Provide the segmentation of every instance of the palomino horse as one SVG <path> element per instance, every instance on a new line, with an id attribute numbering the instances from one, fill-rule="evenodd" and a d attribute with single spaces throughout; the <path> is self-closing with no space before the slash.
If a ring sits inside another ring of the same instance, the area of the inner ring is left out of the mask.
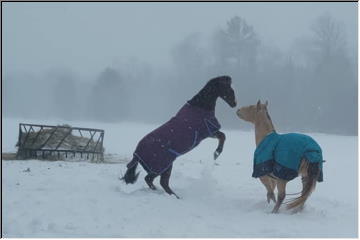
<path id="1" fill-rule="evenodd" d="M 237 112 L 238 117 L 255 125 L 255 138 L 257 147 L 254 154 L 254 166 L 253 177 L 259 177 L 261 181 L 267 189 L 267 200 L 269 204 L 271 199 L 276 203 L 272 211 L 273 213 L 277 213 L 286 196 L 286 183 L 301 174 L 302 182 L 303 187 L 300 196 L 287 202 L 287 209 L 291 209 L 295 212 L 302 210 L 305 202 L 315 188 L 316 181 L 322 182 L 322 152 L 320 146 L 310 137 L 306 135 L 293 133 L 285 134 L 277 134 L 275 130 L 267 109 L 268 103 L 262 104 L 259 99 L 256 105 L 252 105 L 238 109 Z M 278 191 L 277 202 L 274 194 L 275 186 Z"/>
<path id="2" fill-rule="evenodd" d="M 138 144 L 133 155 L 133 159 L 127 166 L 127 171 L 122 179 L 127 183 L 134 183 L 137 179 L 139 173 L 134 173 L 139 162 L 147 173 L 145 180 L 149 187 L 154 190 L 157 188 L 153 185 L 153 180 L 160 175 L 160 184 L 169 195 L 173 194 L 179 198 L 169 187 L 169 180 L 171 173 L 173 161 L 179 156 L 184 154 L 196 147 L 202 140 L 208 137 L 218 138 L 219 143 L 214 155 L 215 160 L 222 151 L 225 140 L 225 134 L 219 130 L 221 127 L 216 118 L 214 112 L 217 98 L 220 97 L 232 107 L 236 107 L 236 101 L 234 91 L 231 86 L 231 78 L 228 76 L 220 76 L 212 79 L 190 100 L 183 106 L 173 118 L 158 128 L 146 135 Z"/>

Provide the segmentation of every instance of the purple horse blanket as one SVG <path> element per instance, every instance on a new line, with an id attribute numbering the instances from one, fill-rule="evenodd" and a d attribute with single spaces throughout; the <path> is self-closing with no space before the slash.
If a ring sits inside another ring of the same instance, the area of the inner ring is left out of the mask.
<path id="1" fill-rule="evenodd" d="M 186 103 L 178 112 L 176 115 L 163 125 L 146 135 L 138 144 L 135 151 L 133 160 L 128 164 L 128 168 L 132 167 L 138 160 L 147 171 L 158 175 L 161 174 L 169 168 L 177 157 L 188 152 L 198 145 L 202 140 L 208 137 L 212 137 L 221 127 L 215 116 L 214 111 L 208 111 Z"/>

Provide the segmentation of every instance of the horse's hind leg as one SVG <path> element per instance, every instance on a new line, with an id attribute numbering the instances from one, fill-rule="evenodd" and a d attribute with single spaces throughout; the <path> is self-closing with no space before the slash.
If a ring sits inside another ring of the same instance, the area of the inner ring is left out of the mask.
<path id="1" fill-rule="evenodd" d="M 285 198 L 286 192 L 286 184 L 287 182 L 283 180 L 278 179 L 277 181 L 277 185 L 278 193 L 277 201 L 272 211 L 272 213 L 278 213 L 280 207 L 282 203 Z"/>
<path id="2" fill-rule="evenodd" d="M 304 192 L 306 188 L 307 182 L 308 184 L 309 179 L 307 171 L 309 164 L 305 159 L 303 159 L 300 166 L 299 173 L 301 175 L 302 187 L 302 192 Z M 304 204 L 305 202 L 301 203 L 296 209 L 294 209 L 292 213 L 296 213 L 301 212 L 304 208 Z"/>
<path id="3" fill-rule="evenodd" d="M 302 179 L 302 187 L 303 185 L 302 191 L 304 191 L 306 187 L 306 185 L 309 180 L 310 179 L 306 176 L 307 177 L 302 176 L 301 181 Z M 304 208 L 304 206 L 305 202 L 304 202 L 301 204 L 292 211 L 292 213 L 296 213 L 301 212 Z"/>
<path id="4" fill-rule="evenodd" d="M 153 181 L 158 175 L 151 173 L 150 173 L 146 176 L 144 177 L 145 181 L 149 187 L 150 189 L 155 190 L 156 190 L 156 188 L 154 184 L 153 185 Z"/>
<path id="5" fill-rule="evenodd" d="M 170 189 L 169 184 L 169 180 L 171 175 L 172 165 L 165 171 L 165 172 L 161 174 L 160 183 L 160 184 L 168 194 L 172 195 L 173 193 L 179 200 L 179 197 Z"/>
<path id="6" fill-rule="evenodd" d="M 268 176 L 263 176 L 259 178 L 261 179 L 260 180 L 263 184 L 267 190 L 267 202 L 270 203 L 270 200 L 273 200 L 275 203 L 276 201 L 274 193 L 274 188 L 272 184 L 272 179 Z"/>

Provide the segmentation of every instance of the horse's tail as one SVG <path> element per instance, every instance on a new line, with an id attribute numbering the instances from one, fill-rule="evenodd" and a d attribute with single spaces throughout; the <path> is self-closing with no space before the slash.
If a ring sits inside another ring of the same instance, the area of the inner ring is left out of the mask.
<path id="1" fill-rule="evenodd" d="M 140 172 L 137 172 L 136 174 L 136 170 L 138 163 L 137 159 L 134 157 L 132 161 L 127 165 L 127 169 L 128 168 L 125 174 L 121 179 L 121 180 L 125 181 L 126 184 L 130 184 L 128 183 L 134 184 L 136 181 L 138 177 Z"/>
<path id="2" fill-rule="evenodd" d="M 304 204 L 307 199 L 315 189 L 317 179 L 318 179 L 320 172 L 320 170 L 319 163 L 310 163 L 306 161 L 305 160 L 306 166 L 306 168 L 307 176 L 302 178 L 303 184 L 303 188 L 300 197 L 294 199 L 288 202 L 287 207 L 287 209 L 291 209 L 295 208 Z"/>

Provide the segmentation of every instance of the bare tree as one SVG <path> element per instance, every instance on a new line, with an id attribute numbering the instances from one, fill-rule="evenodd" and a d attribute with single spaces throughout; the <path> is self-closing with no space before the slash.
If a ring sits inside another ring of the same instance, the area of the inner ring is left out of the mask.
<path id="1" fill-rule="evenodd" d="M 342 128 L 348 132 L 357 132 L 357 127 L 355 122 L 357 110 L 356 102 L 357 90 L 356 70 L 351 62 L 347 49 L 346 34 L 344 25 L 329 14 L 324 14 L 316 19 L 311 26 L 312 35 L 309 40 L 307 61 L 309 62 L 307 66 L 310 73 L 310 78 L 304 80 L 304 86 L 307 86 L 308 105 L 313 111 L 311 115 L 314 123 L 322 123 L 317 126 L 320 130 L 339 128 L 339 123 L 343 123 Z M 334 115 L 334 109 L 338 112 Z"/>
<path id="2" fill-rule="evenodd" d="M 52 73 L 51 75 L 54 79 L 55 83 L 52 96 L 54 111 L 57 116 L 63 119 L 74 119 L 78 117 L 79 107 L 78 90 L 76 86 L 75 79 L 73 73 L 66 71 L 60 71 L 62 72 L 57 71 Z"/>
<path id="3" fill-rule="evenodd" d="M 184 97 L 189 96 L 195 93 L 195 89 L 199 89 L 205 81 L 204 76 L 205 69 L 206 65 L 206 49 L 202 46 L 201 39 L 201 35 L 197 33 L 192 33 L 194 34 L 189 35 L 176 45 L 172 49 L 171 54 L 173 62 L 175 67 L 174 75 L 175 82 L 173 85 L 173 89 L 172 91 L 176 94 L 172 96 L 179 99 L 174 99 L 174 103 L 181 99 L 184 101 Z M 176 93 L 179 93 L 178 97 Z"/>
<path id="4" fill-rule="evenodd" d="M 221 64 L 228 64 L 232 62 L 236 64 L 238 68 L 240 66 L 248 67 L 254 65 L 257 55 L 257 51 L 260 41 L 252 26 L 247 23 L 244 19 L 238 16 L 235 16 L 228 21 L 225 29 L 222 29 L 216 32 L 214 38 L 214 46 L 215 54 L 220 65 Z"/>
<path id="5" fill-rule="evenodd" d="M 312 23 L 311 29 L 313 33 L 313 44 L 314 54 L 318 57 L 320 61 L 323 60 L 327 60 L 336 57 L 344 56 L 343 55 L 345 51 L 346 41 L 345 35 L 344 28 L 343 24 L 335 19 L 328 13 L 317 18 L 313 24 Z"/>
<path id="6" fill-rule="evenodd" d="M 123 85 L 123 81 L 121 75 L 114 69 L 109 67 L 102 71 L 99 75 L 95 84 L 92 90 L 91 97 L 89 103 L 89 115 L 97 120 L 112 121 L 117 121 L 127 114 L 126 113 L 124 105 L 127 100 L 124 93 Z"/>

